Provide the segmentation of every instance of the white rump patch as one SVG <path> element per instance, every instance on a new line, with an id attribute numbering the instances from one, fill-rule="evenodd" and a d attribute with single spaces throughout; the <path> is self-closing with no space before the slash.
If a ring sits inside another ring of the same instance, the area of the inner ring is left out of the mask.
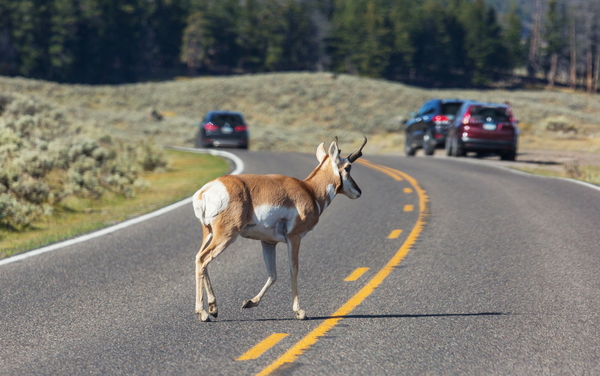
<path id="1" fill-rule="evenodd" d="M 225 185 L 218 180 L 213 180 L 204 186 L 193 195 L 193 206 L 196 218 L 197 216 L 204 225 L 209 225 L 216 216 L 227 208 L 229 201 L 229 195 L 225 186 Z"/>

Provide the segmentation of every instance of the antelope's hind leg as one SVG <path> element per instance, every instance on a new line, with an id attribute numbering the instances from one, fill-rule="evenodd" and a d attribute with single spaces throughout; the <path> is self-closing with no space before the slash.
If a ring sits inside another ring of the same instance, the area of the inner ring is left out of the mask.
<path id="1" fill-rule="evenodd" d="M 216 318 L 218 317 L 218 309 L 214 292 L 211 284 L 210 279 L 208 272 L 208 269 L 204 269 L 204 287 L 206 291 L 207 295 L 207 300 L 209 308 L 209 314 Z"/>
<path id="2" fill-rule="evenodd" d="M 236 240 L 238 233 L 225 233 L 214 228 L 202 226 L 205 240 L 202 247 L 196 257 L 196 311 L 201 321 L 210 321 L 209 313 L 216 317 L 218 313 L 217 309 L 216 298 L 206 269 L 209 263 L 231 244 Z M 203 293 L 205 289 L 207 292 L 209 308 L 209 312 L 204 309 L 203 298 Z"/>
<path id="3" fill-rule="evenodd" d="M 243 302 L 242 308 L 250 308 L 258 306 L 262 298 L 271 285 L 275 282 L 277 278 L 276 265 L 276 244 L 261 242 L 263 251 L 263 256 L 268 274 L 268 278 L 266 283 L 258 295 L 251 299 Z"/>

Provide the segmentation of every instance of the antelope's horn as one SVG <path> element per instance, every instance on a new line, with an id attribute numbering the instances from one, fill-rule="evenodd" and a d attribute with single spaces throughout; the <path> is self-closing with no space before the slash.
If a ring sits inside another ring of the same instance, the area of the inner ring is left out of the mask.
<path id="1" fill-rule="evenodd" d="M 366 135 L 362 144 L 357 150 L 353 152 L 348 156 L 348 160 L 352 163 L 356 160 L 362 156 L 362 150 L 365 145 L 366 145 L 367 141 Z"/>

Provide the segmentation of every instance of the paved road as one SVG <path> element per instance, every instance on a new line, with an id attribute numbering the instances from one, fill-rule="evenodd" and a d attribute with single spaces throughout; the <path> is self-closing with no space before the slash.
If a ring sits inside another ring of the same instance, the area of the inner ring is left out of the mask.
<path id="1" fill-rule="evenodd" d="M 201 324 L 194 313 L 194 257 L 202 238 L 190 205 L 112 234 L 0 267 L 0 375 L 94 374 L 143 374 L 240 375 L 263 373 L 304 375 L 481 374 L 600 374 L 600 251 L 600 191 L 565 181 L 516 174 L 496 168 L 447 159 L 365 156 L 369 164 L 356 164 L 352 174 L 364 193 L 359 200 L 337 197 L 314 231 L 304 238 L 300 263 L 300 300 L 311 320 L 297 322 L 292 314 L 286 247 L 279 246 L 278 268 L 280 277 L 257 309 L 241 310 L 242 301 L 255 295 L 267 278 L 258 242 L 240 239 L 209 266 L 219 305 L 219 320 Z M 314 155 L 239 152 L 248 173 L 282 173 L 303 179 L 317 163 Z M 344 280 L 358 268 L 369 268 L 353 282 Z M 264 353 L 252 348 L 268 337 L 276 344 L 260 346 Z M 419 189 L 427 196 L 425 213 Z M 256 359 L 237 360 L 245 354 Z"/>

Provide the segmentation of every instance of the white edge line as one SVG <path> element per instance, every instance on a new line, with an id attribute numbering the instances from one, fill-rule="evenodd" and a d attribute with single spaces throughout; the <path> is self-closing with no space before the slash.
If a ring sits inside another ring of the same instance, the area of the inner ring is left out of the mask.
<path id="1" fill-rule="evenodd" d="M 600 191 L 600 186 L 589 183 L 582 181 L 570 178 L 559 177 L 539 175 L 530 172 L 524 171 L 519 170 L 513 167 L 505 166 L 500 166 L 496 164 L 492 163 L 484 163 L 477 161 L 472 161 L 467 159 L 461 158 L 444 158 L 444 159 L 467 163 L 476 164 L 482 166 L 488 166 L 508 171 L 517 174 L 536 177 L 539 178 L 554 179 L 566 181 L 574 183 L 581 185 Z"/>
<path id="2" fill-rule="evenodd" d="M 32 257 L 45 253 L 103 236 L 117 231 L 161 215 L 192 202 L 192 197 L 190 197 L 155 211 L 91 233 L 84 235 L 65 241 L 22 253 L 15 256 L 9 257 L 0 261 L 0 266 L 23 260 Z M 235 167 L 233 171 L 228 174 L 233 175 L 238 175 L 244 171 L 245 166 L 242 160 L 232 153 L 223 151 L 191 148 L 175 147 L 170 146 L 167 148 L 184 151 L 199 153 L 207 153 L 212 155 L 219 156 L 229 159 L 233 162 Z"/>

